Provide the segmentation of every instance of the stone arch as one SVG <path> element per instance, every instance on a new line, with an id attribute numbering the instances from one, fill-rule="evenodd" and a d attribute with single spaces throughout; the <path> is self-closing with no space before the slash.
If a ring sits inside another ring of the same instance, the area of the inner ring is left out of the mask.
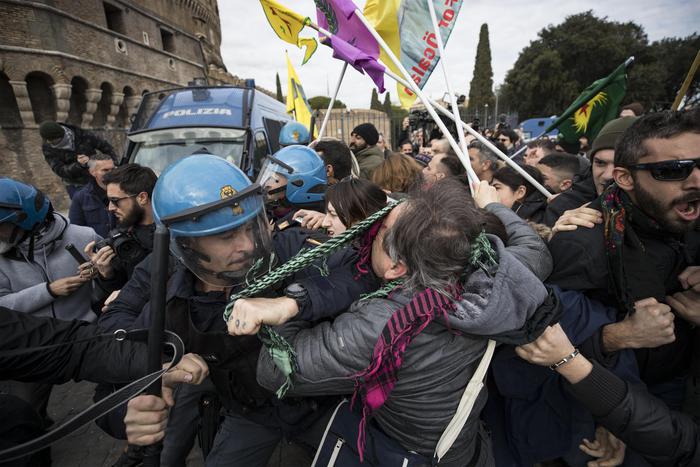
<path id="1" fill-rule="evenodd" d="M 0 109 L 3 109 L 0 113 L 0 127 L 22 127 L 22 121 L 18 105 L 12 85 L 10 83 L 9 77 L 4 73 L 0 71 Z"/>
<path id="2" fill-rule="evenodd" d="M 56 120 L 56 109 L 54 95 L 52 91 L 53 79 L 46 73 L 34 71 L 27 74 L 25 79 L 26 83 L 29 100 L 30 100 L 35 123 L 40 123 L 46 120 Z"/>
<path id="3" fill-rule="evenodd" d="M 71 92 L 69 112 L 68 114 L 67 123 L 78 126 L 82 126 L 83 115 L 87 109 L 87 105 L 86 92 L 89 87 L 87 80 L 79 76 L 74 76 L 70 82 L 72 88 Z"/>
<path id="4" fill-rule="evenodd" d="M 140 102 L 140 96 L 136 95 L 135 90 L 130 86 L 125 86 L 122 90 L 124 97 L 119 109 L 119 111 L 116 117 L 116 126 L 119 127 L 130 128 L 131 117 L 135 112 L 139 102 Z"/>
<path id="5" fill-rule="evenodd" d="M 102 128 L 106 126 L 107 118 L 110 113 L 112 97 L 113 87 L 109 82 L 103 82 L 100 87 L 101 91 L 102 91 L 100 100 L 97 105 L 97 108 L 94 115 L 92 125 L 95 128 Z"/>

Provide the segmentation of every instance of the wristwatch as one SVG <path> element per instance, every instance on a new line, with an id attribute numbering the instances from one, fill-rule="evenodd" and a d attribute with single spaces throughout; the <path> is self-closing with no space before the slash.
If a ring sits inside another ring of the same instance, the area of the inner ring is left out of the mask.
<path id="1" fill-rule="evenodd" d="M 291 283 L 285 290 L 285 295 L 290 298 L 294 300 L 297 304 L 300 313 L 309 302 L 309 296 L 308 291 L 302 284 L 298 283 Z"/>

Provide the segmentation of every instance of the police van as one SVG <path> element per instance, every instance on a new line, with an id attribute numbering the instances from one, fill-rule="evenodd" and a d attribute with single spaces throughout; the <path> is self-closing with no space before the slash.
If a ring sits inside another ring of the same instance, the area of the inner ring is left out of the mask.
<path id="1" fill-rule="evenodd" d="M 279 134 L 283 125 L 293 119 L 285 112 L 285 105 L 256 89 L 253 80 L 246 80 L 245 86 L 191 86 L 148 93 L 144 95 L 129 132 L 125 159 L 149 167 L 159 174 L 170 164 L 186 156 L 200 152 L 208 152 L 222 157 L 241 168 L 251 179 L 255 179 L 266 155 L 275 153 L 279 148 Z"/>
<path id="2" fill-rule="evenodd" d="M 556 116 L 549 117 L 533 118 L 520 122 L 518 126 L 523 133 L 523 137 L 526 141 L 538 137 L 550 125 L 556 121 Z M 551 138 L 556 138 L 558 131 L 556 128 L 547 133 L 547 136 Z"/>

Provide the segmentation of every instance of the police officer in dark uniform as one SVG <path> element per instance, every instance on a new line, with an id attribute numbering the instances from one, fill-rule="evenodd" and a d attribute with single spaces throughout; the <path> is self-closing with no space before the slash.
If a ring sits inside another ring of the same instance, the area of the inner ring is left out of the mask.
<path id="1" fill-rule="evenodd" d="M 283 148 L 271 156 L 267 156 L 256 182 L 265 190 L 265 203 L 269 216 L 273 220 L 275 230 L 284 230 L 298 224 L 294 217 L 297 210 L 304 209 L 325 212 L 325 193 L 327 186 L 326 166 L 320 156 L 313 150 L 305 146 L 297 145 L 291 145 Z"/>
<path id="2" fill-rule="evenodd" d="M 179 261 L 168 283 L 166 326 L 183 337 L 188 351 L 200 354 L 209 364 L 211 378 L 225 410 L 225 417 L 207 460 L 207 465 L 265 466 L 280 438 L 303 433 L 326 412 L 333 402 L 326 399 L 279 399 L 256 383 L 256 366 L 262 342 L 255 336 L 229 336 L 222 315 L 229 296 L 277 266 L 283 264 L 303 249 L 313 247 L 306 232 L 300 229 L 290 229 L 271 235 L 263 204 L 263 193 L 259 185 L 251 183 L 239 169 L 219 157 L 208 155 L 195 155 L 181 160 L 169 167 L 160 177 L 152 196 L 155 221 L 168 225 L 171 233 L 171 252 Z M 269 306 L 288 309 L 291 303 L 296 319 L 313 320 L 334 315 L 345 309 L 363 293 L 374 290 L 377 284 L 370 277 L 355 281 L 355 253 L 350 249 L 341 251 L 318 263 L 298 272 L 276 287 L 270 295 L 280 297 Z M 124 321 L 131 321 L 131 327 L 141 327 L 150 320 L 148 301 L 150 288 L 148 259 L 135 269 L 134 274 L 99 323 L 110 328 L 123 327 Z"/>

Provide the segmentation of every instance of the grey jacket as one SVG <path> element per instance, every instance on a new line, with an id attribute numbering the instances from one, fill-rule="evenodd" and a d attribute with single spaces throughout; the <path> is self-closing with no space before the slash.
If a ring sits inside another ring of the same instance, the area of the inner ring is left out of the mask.
<path id="1" fill-rule="evenodd" d="M 39 317 L 52 317 L 64 320 L 76 320 L 93 321 L 97 318 L 91 309 L 92 282 L 88 282 L 68 296 L 53 297 L 48 291 L 48 283 L 64 277 L 76 275 L 78 271 L 78 264 L 64 247 L 71 242 L 81 253 L 89 241 L 101 239 L 92 228 L 71 225 L 67 219 L 59 214 L 55 213 L 55 221 L 34 245 L 34 260 L 30 262 L 28 258 L 29 240 L 23 242 L 15 248 L 0 256 L 0 305 L 18 311 L 27 313 Z"/>
<path id="2" fill-rule="evenodd" d="M 380 165 L 384 162 L 384 155 L 381 149 L 375 145 L 376 146 L 369 146 L 355 153 L 355 156 L 358 162 L 360 169 L 360 177 L 371 181 L 372 172 Z"/>
<path id="3" fill-rule="evenodd" d="M 384 431 L 406 448 L 431 457 L 442 433 L 454 414 L 464 390 L 485 350 L 485 338 L 454 334 L 454 328 L 476 335 L 490 335 L 521 328 L 547 298 L 547 291 L 538 278 L 494 237 L 489 237 L 499 256 L 499 266 L 489 274 L 478 271 L 468 277 L 456 316 L 450 318 L 451 331 L 439 319 L 430 324 L 408 346 L 395 388 L 386 403 L 376 413 L 375 419 Z M 307 323 L 297 321 L 281 326 L 279 330 L 295 348 L 298 357 L 299 369 L 291 395 L 351 394 L 354 388 L 353 375 L 365 369 L 369 364 L 377 340 L 392 313 L 411 299 L 411 293 L 400 292 L 387 299 L 371 299 L 354 303 L 348 312 L 341 314 L 332 322 L 324 322 L 312 327 Z M 471 458 L 477 443 L 487 443 L 480 432 L 479 415 L 486 401 L 486 390 L 482 390 L 469 418 L 456 442 L 443 460 L 444 464 L 465 465 Z M 266 352 L 261 352 L 258 367 L 258 382 L 269 389 L 276 389 L 285 381 Z M 524 231 L 523 238 L 534 245 L 536 233 L 521 221 L 530 231 L 529 237 Z M 519 254 L 524 254 L 526 249 L 521 248 Z M 482 453 L 490 448 L 483 446 Z"/>

